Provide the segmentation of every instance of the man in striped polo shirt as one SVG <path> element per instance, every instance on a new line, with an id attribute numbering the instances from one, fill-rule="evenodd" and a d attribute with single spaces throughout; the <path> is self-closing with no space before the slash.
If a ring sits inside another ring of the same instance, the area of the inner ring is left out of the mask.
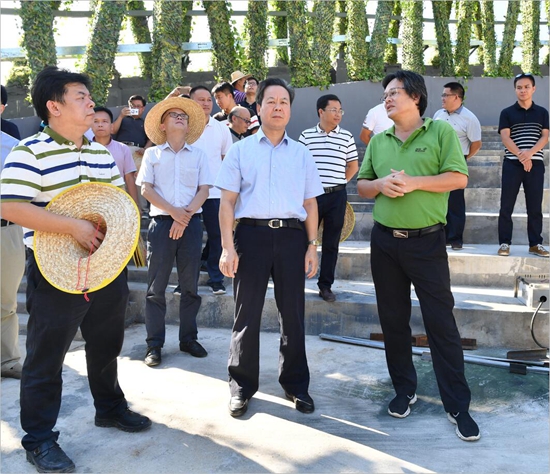
<path id="1" fill-rule="evenodd" d="M 21 426 L 26 433 L 22 441 L 28 461 L 40 472 L 74 472 L 75 464 L 56 443 L 60 432 L 54 431 L 61 403 L 63 360 L 79 327 L 86 342 L 87 373 L 96 411 L 95 424 L 101 427 L 112 427 L 131 432 L 141 431 L 151 426 L 149 419 L 131 411 L 118 383 L 117 359 L 123 343 L 125 314 L 129 293 L 125 271 L 104 288 L 89 294 L 87 300 L 83 295 L 66 293 L 55 288 L 46 280 L 38 266 L 33 251 L 33 231 L 40 231 L 70 234 L 85 248 L 93 251 L 99 247 L 104 236 L 90 221 L 53 214 L 43 208 L 59 193 L 81 182 L 103 182 L 121 186 L 123 182 L 113 158 L 106 148 L 95 142 L 90 142 L 83 136 L 94 120 L 94 105 L 89 92 L 90 84 L 87 76 L 48 66 L 36 78 L 31 93 L 37 115 L 48 124 L 42 132 L 21 141 L 8 156 L 1 177 L 2 218 L 24 226 L 24 238 L 27 248 L 27 307 L 29 314 L 26 345 L 27 352 L 21 379 Z"/>
<path id="2" fill-rule="evenodd" d="M 314 157 L 324 190 L 324 194 L 317 196 L 319 222 L 323 221 L 322 251 L 320 273 L 318 280 L 319 296 L 328 302 L 333 302 L 337 299 L 331 289 L 333 283 L 338 255 L 339 242 L 343 226 L 347 199 L 346 185 L 358 171 L 358 155 L 354 139 L 351 133 L 339 126 L 344 112 L 341 107 L 341 103 L 337 95 L 329 94 L 319 98 L 317 102 L 317 111 L 319 118 L 319 123 L 315 127 L 302 131 L 299 141 L 308 147 Z"/>
<path id="3" fill-rule="evenodd" d="M 548 258 L 550 253 L 542 245 L 543 239 L 542 234 L 543 224 L 542 205 L 545 168 L 543 158 L 543 149 L 548 142 L 549 132 L 549 115 L 548 110 L 534 103 L 532 97 L 536 89 L 534 76 L 529 73 L 521 73 L 514 80 L 514 87 L 518 101 L 501 112 L 498 129 L 505 149 L 502 172 L 501 200 L 498 224 L 499 244 L 498 256 L 509 256 L 513 227 L 512 214 L 521 184 L 524 189 L 527 213 L 527 226 L 530 254 Z"/>

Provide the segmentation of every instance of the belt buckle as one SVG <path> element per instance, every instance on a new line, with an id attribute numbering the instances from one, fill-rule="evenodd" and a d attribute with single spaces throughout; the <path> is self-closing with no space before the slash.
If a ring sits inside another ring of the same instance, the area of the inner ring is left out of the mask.
<path id="1" fill-rule="evenodd" d="M 283 228 L 283 222 L 279 219 L 272 219 L 268 222 L 268 226 L 273 229 Z"/>
<path id="2" fill-rule="evenodd" d="M 392 233 L 393 233 L 393 237 L 397 238 L 406 239 L 410 236 L 408 236 L 408 231 L 400 230 L 393 230 Z"/>

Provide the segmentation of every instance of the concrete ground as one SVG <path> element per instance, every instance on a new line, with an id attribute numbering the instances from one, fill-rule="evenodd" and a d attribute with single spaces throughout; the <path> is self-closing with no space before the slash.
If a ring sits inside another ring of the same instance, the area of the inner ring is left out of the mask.
<path id="1" fill-rule="evenodd" d="M 228 393 L 226 365 L 230 333 L 228 329 L 200 329 L 199 339 L 210 353 L 206 359 L 196 359 L 178 351 L 177 326 L 167 325 L 167 343 L 163 352 L 163 364 L 157 368 L 147 368 L 142 361 L 145 351 L 144 326 L 134 325 L 127 329 L 125 342 L 119 363 L 120 383 L 133 409 L 150 417 L 154 424 L 148 432 L 134 434 L 94 427 L 94 410 L 87 383 L 83 342 L 75 341 L 65 360 L 63 401 L 57 427 L 61 433 L 59 442 L 77 466 L 77 472 L 100 473 L 245 472 L 362 472 L 524 473 L 548 473 L 549 467 L 548 376 L 511 374 L 503 369 L 467 365 L 467 375 L 473 394 L 471 412 L 481 427 L 482 437 L 478 442 L 466 443 L 457 437 L 442 408 L 430 363 L 415 357 L 419 382 L 418 401 L 407 419 L 394 419 L 387 414 L 387 405 L 393 394 L 385 363 L 383 351 L 321 340 L 315 336 L 307 336 L 307 348 L 311 374 L 310 392 L 316 403 L 316 412 L 310 415 L 300 414 L 286 398 L 277 382 L 278 358 L 278 333 L 261 333 L 261 389 L 250 402 L 247 414 L 239 419 L 232 419 L 227 412 Z M 19 422 L 19 381 L 11 379 L 1 379 L 1 473 L 31 473 L 35 470 L 26 460 L 20 444 L 22 433 Z"/>

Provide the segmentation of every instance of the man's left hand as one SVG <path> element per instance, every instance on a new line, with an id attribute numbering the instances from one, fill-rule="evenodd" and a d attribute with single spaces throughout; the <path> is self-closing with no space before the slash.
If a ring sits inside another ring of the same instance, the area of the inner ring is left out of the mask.
<path id="1" fill-rule="evenodd" d="M 177 240 L 182 237 L 184 232 L 187 225 L 180 224 L 179 222 L 175 221 L 174 221 L 170 229 L 169 236 L 172 240 Z"/>
<path id="2" fill-rule="evenodd" d="M 305 259 L 305 270 L 307 278 L 311 278 L 316 275 L 318 268 L 318 259 L 317 248 L 312 245 L 308 245 L 308 248 L 306 252 Z"/>

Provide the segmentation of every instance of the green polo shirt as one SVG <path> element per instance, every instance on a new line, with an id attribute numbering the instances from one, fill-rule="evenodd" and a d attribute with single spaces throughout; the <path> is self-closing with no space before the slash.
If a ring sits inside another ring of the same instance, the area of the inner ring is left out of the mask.
<path id="1" fill-rule="evenodd" d="M 394 127 L 373 137 L 368 146 L 357 179 L 379 179 L 391 174 L 391 169 L 400 170 L 411 176 L 433 176 L 448 172 L 459 172 L 468 176 L 467 165 L 456 133 L 448 123 L 425 118 L 423 125 L 412 133 L 404 143 L 394 135 Z M 439 193 L 417 190 L 393 199 L 380 193 L 376 196 L 373 215 L 375 221 L 388 227 L 400 229 L 418 229 L 446 222 L 448 198 L 449 193 Z"/>

